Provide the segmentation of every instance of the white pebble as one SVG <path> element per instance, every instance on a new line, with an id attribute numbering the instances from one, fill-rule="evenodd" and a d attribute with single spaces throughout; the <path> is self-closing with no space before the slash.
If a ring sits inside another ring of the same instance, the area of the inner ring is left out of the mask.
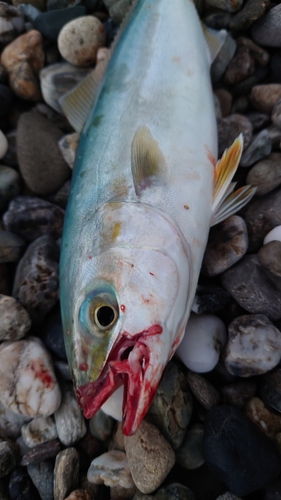
<path id="1" fill-rule="evenodd" d="M 272 241 L 281 241 L 281 225 L 274 227 L 265 237 L 263 243 L 264 245 Z"/>
<path id="2" fill-rule="evenodd" d="M 31 448 L 38 445 L 42 444 L 57 438 L 57 431 L 55 423 L 52 417 L 39 417 L 34 419 L 30 422 L 23 425 L 21 431 L 23 440 L 27 446 Z"/>
<path id="3" fill-rule="evenodd" d="M 6 137 L 0 129 L 0 159 L 4 157 L 8 149 L 8 142 Z"/>
<path id="4" fill-rule="evenodd" d="M 88 481 L 98 484 L 104 484 L 111 487 L 120 486 L 127 489 L 132 488 L 134 484 L 127 461 L 126 453 L 118 450 L 112 450 L 94 459 L 91 464 L 87 474 Z"/>
<path id="5" fill-rule="evenodd" d="M 200 315 L 192 314 L 188 322 L 183 340 L 177 350 L 176 355 L 180 358 L 187 368 L 197 373 L 203 373 L 211 371 L 216 365 L 219 359 L 221 350 L 226 341 L 226 328 L 224 324 L 217 316 L 211 315 Z"/>
<path id="6" fill-rule="evenodd" d="M 123 385 L 117 389 L 108 399 L 103 405 L 101 408 L 103 412 L 115 419 L 121 422 L 122 420 L 122 409 L 123 399 L 124 387 Z"/>

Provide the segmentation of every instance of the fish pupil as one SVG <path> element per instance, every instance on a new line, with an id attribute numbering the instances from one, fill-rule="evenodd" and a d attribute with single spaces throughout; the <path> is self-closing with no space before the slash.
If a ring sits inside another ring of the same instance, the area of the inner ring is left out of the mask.
<path id="1" fill-rule="evenodd" d="M 111 307 L 107 306 L 103 306 L 99 308 L 97 312 L 97 319 L 99 323 L 102 327 L 106 327 L 110 325 L 114 320 L 115 319 L 115 315 L 114 311 Z"/>

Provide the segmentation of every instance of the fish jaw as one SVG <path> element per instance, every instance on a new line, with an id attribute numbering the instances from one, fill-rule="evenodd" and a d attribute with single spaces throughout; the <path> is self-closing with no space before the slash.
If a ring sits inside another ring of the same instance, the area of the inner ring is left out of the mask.
<path id="1" fill-rule="evenodd" d="M 134 434 L 138 429 L 153 399 L 169 356 L 169 352 L 165 348 L 165 334 L 161 325 L 155 323 L 145 331 L 132 336 L 126 333 L 122 334 L 112 350 L 101 374 L 96 381 L 77 387 L 76 393 L 80 405 L 83 409 L 86 418 L 91 418 L 111 395 L 124 383 L 123 410 L 123 433 L 128 436 Z"/>

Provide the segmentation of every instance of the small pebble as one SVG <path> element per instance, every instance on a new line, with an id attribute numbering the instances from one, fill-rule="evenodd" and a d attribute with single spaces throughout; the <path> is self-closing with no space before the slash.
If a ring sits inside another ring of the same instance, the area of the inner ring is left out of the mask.
<path id="1" fill-rule="evenodd" d="M 0 40 L 1 44 L 5 45 L 9 43 L 19 35 L 13 23 L 14 18 L 19 16 L 19 10 L 14 7 L 3 2 L 1 2 L 0 9 Z"/>
<path id="2" fill-rule="evenodd" d="M 268 52 L 261 47 L 255 43 L 251 39 L 244 36 L 242 36 L 237 39 L 236 40 L 238 44 L 238 47 L 247 47 L 250 51 L 250 52 L 258 63 L 261 65 L 267 65 L 270 60 L 270 56 Z"/>
<path id="3" fill-rule="evenodd" d="M 203 373 L 211 371 L 217 364 L 222 348 L 226 341 L 226 329 L 224 323 L 217 316 L 211 315 L 200 315 L 192 314 L 189 319 L 182 342 L 176 351 L 176 355 L 180 358 L 187 368 L 197 373 Z"/>
<path id="4" fill-rule="evenodd" d="M 22 467 L 16 467 L 11 474 L 9 482 L 9 496 L 10 500 L 31 500 L 34 496 L 34 490 L 32 482 L 26 470 Z"/>
<path id="5" fill-rule="evenodd" d="M 233 16 L 230 22 L 229 26 L 231 30 L 245 30 L 252 26 L 260 17 L 262 17 L 266 10 L 270 6 L 269 0 L 247 0 L 242 8 L 237 14 Z M 255 40 L 259 43 L 259 40 Z"/>
<path id="6" fill-rule="evenodd" d="M 59 140 L 58 145 L 63 157 L 65 161 L 71 169 L 73 169 L 76 153 L 77 148 L 80 135 L 76 132 L 73 132 L 75 133 L 65 135 Z"/>
<path id="7" fill-rule="evenodd" d="M 21 186 L 21 180 L 19 175 L 17 171 L 12 168 L 8 167 L 9 166 L 0 165 L 0 212 L 2 212 L 7 206 L 10 201 L 15 197 L 20 194 Z"/>
<path id="8" fill-rule="evenodd" d="M 228 65 L 232 59 L 235 53 L 236 49 L 236 44 L 235 40 L 230 36 L 232 35 L 227 34 L 225 41 L 223 45 L 215 59 L 212 64 L 211 69 L 211 76 L 214 83 L 218 82 L 218 81 L 224 73 Z"/>
<path id="9" fill-rule="evenodd" d="M 239 382 L 227 385 L 221 388 L 221 392 L 223 396 L 224 403 L 228 404 L 242 410 L 244 407 L 245 403 L 255 395 L 257 388 L 256 382 L 248 381 Z"/>
<path id="10" fill-rule="evenodd" d="M 29 421 L 30 421 L 30 417 L 27 417 L 23 415 L 20 415 L 10 410 L 0 403 L 0 431 L 2 438 L 7 437 L 15 441 L 21 434 L 21 429 L 22 425 Z"/>
<path id="11" fill-rule="evenodd" d="M 273 240 L 263 246 L 259 251 L 257 255 L 260 263 L 261 263 L 263 272 L 265 273 L 267 277 L 274 286 L 281 292 L 281 242 L 279 241 Z"/>
<path id="12" fill-rule="evenodd" d="M 281 98 L 281 84 L 275 84 L 263 84 L 254 86 L 251 91 L 250 95 L 250 99 L 253 106 L 260 112 L 270 114 L 272 111 L 274 106 Z"/>
<path id="13" fill-rule="evenodd" d="M 204 463 L 203 450 L 203 444 L 204 426 L 201 424 L 193 424 L 187 431 L 180 447 L 176 451 L 176 462 L 184 468 L 191 470 L 195 469 L 199 467 Z"/>
<path id="14" fill-rule="evenodd" d="M 251 185 L 257 188 L 255 195 L 260 196 L 266 194 L 273 190 L 281 184 L 281 153 L 271 153 L 270 155 L 257 163 L 254 166 L 250 171 L 247 176 L 246 183 Z"/>
<path id="15" fill-rule="evenodd" d="M 66 361 L 67 359 L 64 341 L 63 335 L 63 331 L 61 318 L 61 314 L 59 309 L 53 309 L 48 316 L 45 322 L 44 322 L 42 335 L 41 337 L 46 347 L 53 353 L 60 358 Z"/>
<path id="16" fill-rule="evenodd" d="M 96 18 L 92 16 L 83 16 L 67 23 L 60 32 L 58 38 L 58 48 L 63 58 L 70 63 L 77 66 L 87 66 L 96 63 L 96 56 L 98 48 L 104 46 L 106 41 L 105 31 L 101 22 Z"/>
<path id="17" fill-rule="evenodd" d="M 271 9 L 263 16 L 255 24 L 252 28 L 251 33 L 254 40 L 259 44 L 271 47 L 281 47 L 281 37 L 279 27 L 280 27 L 281 7 L 280 5 L 276 5 Z"/>
<path id="18" fill-rule="evenodd" d="M 252 111 L 252 112 L 247 113 L 246 117 L 251 123 L 254 131 L 258 130 L 266 126 L 270 123 L 270 118 L 268 114 L 262 113 L 256 111 Z"/>
<path id="19" fill-rule="evenodd" d="M 12 130 L 9 132 L 7 132 L 6 136 L 4 136 L 6 142 L 7 139 L 7 148 L 8 148 L 6 153 L 2 160 L 4 165 L 10 166 L 14 168 L 18 168 L 17 151 L 17 143 L 16 145 L 17 137 L 16 139 L 17 134 L 16 130 Z M 0 129 L 0 146 L 2 141 L 1 137 L 2 133 Z"/>
<path id="20" fill-rule="evenodd" d="M 281 412 L 281 369 L 276 369 L 271 372 L 264 375 L 260 378 L 260 394 L 263 402 L 267 405 L 279 412 Z"/>
<path id="21" fill-rule="evenodd" d="M 255 67 L 255 61 L 248 47 L 239 46 L 233 58 L 230 62 L 225 73 L 224 79 L 225 83 L 229 85 L 233 85 L 239 82 L 249 76 L 253 74 Z"/>
<path id="22" fill-rule="evenodd" d="M 233 114 L 229 116 L 218 121 L 218 125 L 219 157 L 221 157 L 225 150 L 231 146 L 236 138 L 243 132 L 244 148 L 245 150 L 250 143 L 252 136 L 252 126 L 250 122 L 247 118 L 242 115 L 238 114 Z"/>
<path id="23" fill-rule="evenodd" d="M 112 431 L 114 423 L 114 421 L 110 416 L 106 414 L 100 409 L 89 421 L 89 428 L 92 435 L 98 439 L 105 441 L 110 435 Z"/>
<path id="24" fill-rule="evenodd" d="M 277 433 L 281 431 L 281 415 L 276 414 L 266 408 L 262 400 L 258 397 L 254 397 L 247 402 L 245 406 L 245 413 L 247 416 L 260 430 L 262 432 L 270 438 L 273 438 Z"/>
<path id="25" fill-rule="evenodd" d="M 25 454 L 22 458 L 21 465 L 26 466 L 36 463 L 40 463 L 50 458 L 56 457 L 59 452 L 61 448 L 61 444 L 58 440 L 54 440 L 37 446 L 33 448 Z"/>
<path id="26" fill-rule="evenodd" d="M 0 326 L 0 340 L 18 340 L 25 336 L 26 333 L 30 330 L 31 326 L 31 321 L 28 313 L 17 300 L 10 296 L 0 294 L 0 315 L 1 319 Z"/>
<path id="27" fill-rule="evenodd" d="M 247 149 L 243 152 L 240 163 L 240 166 L 247 167 L 251 166 L 255 163 L 264 158 L 271 153 L 272 147 L 272 142 L 268 132 L 265 128 L 255 137 L 253 139 L 251 143 Z"/>
<path id="28" fill-rule="evenodd" d="M 0 440 L 0 478 L 2 478 L 6 476 L 15 468 L 17 460 L 17 445 L 15 445 L 12 441 L 8 441 Z"/>
<path id="29" fill-rule="evenodd" d="M 223 88 L 221 88 L 216 90 L 215 89 L 214 93 L 217 97 L 219 100 L 222 117 L 225 117 L 229 115 L 231 111 L 232 103 L 232 94 Z"/>
<path id="30" fill-rule="evenodd" d="M 30 422 L 23 425 L 21 430 L 23 439 L 27 446 L 31 448 L 38 445 L 52 440 L 57 438 L 57 431 L 56 426 L 52 417 L 37 417 Z"/>
<path id="31" fill-rule="evenodd" d="M 265 315 L 260 314 L 258 315 L 247 315 L 238 317 L 229 325 L 228 330 L 229 333 L 224 355 L 227 369 L 231 374 L 241 377 L 247 377 L 268 372 L 272 369 L 279 363 L 281 356 L 281 333 L 271 322 Z"/>
<path id="32" fill-rule="evenodd" d="M 104 0 L 104 3 L 108 10 L 110 15 L 116 23 L 120 24 L 125 16 L 129 8 L 130 4 L 130 0 Z"/>
<path id="33" fill-rule="evenodd" d="M 240 110 L 244 113 L 248 108 L 250 103 L 249 96 L 245 96 L 250 93 L 253 87 L 257 85 L 265 79 L 269 72 L 268 66 L 263 66 L 256 63 L 255 68 L 253 74 L 244 79 L 240 82 L 232 86 L 231 90 L 233 95 L 242 99 L 242 102 L 247 102 L 248 104 L 246 108 L 245 106 Z"/>
<path id="34" fill-rule="evenodd" d="M 212 314 L 217 312 L 223 309 L 229 300 L 230 298 L 229 294 L 219 286 L 211 284 L 207 285 L 202 285 L 198 284 L 196 291 L 196 293 L 192 307 L 192 311 L 198 314 Z"/>
<path id="35" fill-rule="evenodd" d="M 160 489 L 153 498 L 156 500 L 196 500 L 195 494 L 187 487 L 181 484 L 177 483 L 173 483 L 171 484 L 166 486 Z M 146 498 L 147 500 L 153 497 L 140 497 L 144 499 Z"/>
<path id="36" fill-rule="evenodd" d="M 116 450 L 125 451 L 124 438 L 124 436 L 122 428 L 122 424 L 121 422 L 117 422 L 115 429 L 114 429 L 108 444 L 108 447 L 109 451 L 112 450 Z"/>
<path id="37" fill-rule="evenodd" d="M 117 450 L 112 450 L 94 459 L 91 464 L 87 474 L 88 480 L 96 484 L 104 484 L 107 486 L 112 487 L 119 486 L 127 489 L 132 488 L 134 484 L 125 452 Z"/>
<path id="38" fill-rule="evenodd" d="M 2 131 L 0 129 L 0 159 L 4 157 L 6 155 L 8 148 L 8 142 L 6 137 Z"/>
<path id="39" fill-rule="evenodd" d="M 213 385 L 202 376 L 195 373 L 191 371 L 187 371 L 187 379 L 190 389 L 195 397 L 206 410 L 210 410 L 219 404 L 220 400 L 220 396 L 218 392 Z"/>
<path id="40" fill-rule="evenodd" d="M 59 9 L 55 9 L 45 12 L 39 14 L 34 21 L 34 28 L 40 32 L 46 39 L 51 41 L 56 42 L 60 31 L 67 23 L 77 18 L 86 14 L 86 8 L 82 5 L 76 5 L 73 7 Z"/>
<path id="41" fill-rule="evenodd" d="M 64 500 L 91 500 L 91 498 L 86 490 L 78 489 L 76 490 L 75 490 Z"/>
<path id="42" fill-rule="evenodd" d="M 231 492 L 227 492 L 219 496 L 216 500 L 243 500 L 239 497 L 238 497 L 232 493 Z"/>
<path id="43" fill-rule="evenodd" d="M 53 500 L 54 496 L 54 476 L 53 465 L 51 461 L 47 460 L 40 463 L 34 463 L 27 466 L 27 471 L 32 480 L 33 484 L 37 489 L 40 495 L 41 500 Z"/>
<path id="44" fill-rule="evenodd" d="M 216 12 L 214 13 L 207 15 L 209 16 L 204 17 L 203 22 L 209 27 L 218 30 L 223 29 L 227 29 L 231 20 L 232 16 L 230 13 L 222 12 Z"/>
<path id="45" fill-rule="evenodd" d="M 175 455 L 170 445 L 157 428 L 151 424 L 143 420 L 141 425 L 137 432 L 132 437 L 125 436 L 125 446 L 129 467 L 135 484 L 142 493 L 151 493 L 160 486 L 174 465 L 175 463 Z"/>
<path id="46" fill-rule="evenodd" d="M 54 473 L 54 500 L 64 500 L 72 491 L 78 487 L 79 481 L 79 464 L 80 466 L 79 454 L 75 448 L 71 447 L 64 450 L 59 453 L 56 458 Z"/>
<path id="47" fill-rule="evenodd" d="M 83 415 L 78 405 L 73 389 L 72 385 L 63 384 L 62 389 L 62 401 L 60 406 L 54 414 L 59 440 L 66 446 L 70 446 L 83 437 L 86 433 L 87 429 Z"/>
<path id="48" fill-rule="evenodd" d="M 240 410 L 227 405 L 222 405 L 210 411 L 207 415 L 205 426 L 203 447 L 205 459 L 207 463 L 234 494 L 241 496 L 246 495 L 260 489 L 273 479 L 280 473 L 281 465 L 280 458 L 273 445 Z"/>
<path id="49" fill-rule="evenodd" d="M 209 235 L 208 243 L 206 248 L 202 265 L 202 273 L 206 276 L 214 276 L 220 274 L 240 260 L 246 252 L 248 247 L 248 237 L 246 224 L 242 218 L 236 215 L 233 215 L 211 229 Z"/>

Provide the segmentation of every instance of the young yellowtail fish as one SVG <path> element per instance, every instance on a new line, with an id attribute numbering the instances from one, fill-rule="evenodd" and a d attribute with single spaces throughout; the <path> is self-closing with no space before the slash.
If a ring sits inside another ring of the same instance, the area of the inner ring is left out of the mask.
<path id="1" fill-rule="evenodd" d="M 209 72 L 211 62 L 225 39 L 225 31 L 214 34 L 202 28 L 192 0 L 138 0 L 122 27 L 95 102 L 89 109 L 91 94 L 96 92 L 99 67 L 62 103 L 66 113 L 78 131 L 87 114 L 87 120 L 82 132 L 75 165 L 63 236 L 60 270 L 61 303 L 67 353 L 75 384 L 77 396 L 87 418 L 92 417 L 119 386 L 124 386 L 123 407 L 123 432 L 129 436 L 137 430 L 151 403 L 166 365 L 180 343 L 190 314 L 210 226 L 228 217 L 243 206 L 255 193 L 248 185 L 233 193 L 234 185 L 231 181 L 238 165 L 242 150 L 242 137 L 238 138 L 217 163 L 217 132 L 212 90 Z"/>

